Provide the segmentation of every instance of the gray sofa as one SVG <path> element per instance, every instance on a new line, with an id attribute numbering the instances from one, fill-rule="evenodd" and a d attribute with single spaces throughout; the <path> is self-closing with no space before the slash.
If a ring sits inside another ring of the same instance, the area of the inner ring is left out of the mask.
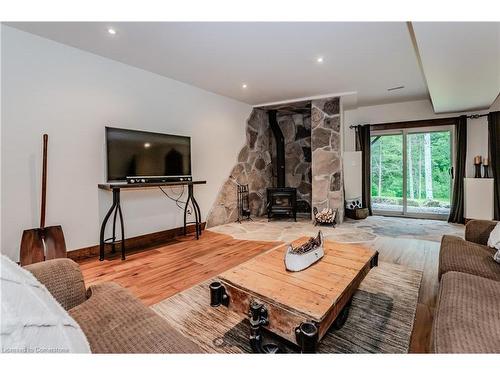
<path id="1" fill-rule="evenodd" d="M 490 221 L 473 220 L 466 225 L 465 239 L 453 236 L 443 236 L 441 244 L 439 260 L 439 275 L 440 283 L 437 304 L 433 324 L 431 344 L 434 353 L 500 353 L 500 265 L 493 260 L 494 249 L 490 248 L 486 245 L 490 233 L 497 223 Z"/>

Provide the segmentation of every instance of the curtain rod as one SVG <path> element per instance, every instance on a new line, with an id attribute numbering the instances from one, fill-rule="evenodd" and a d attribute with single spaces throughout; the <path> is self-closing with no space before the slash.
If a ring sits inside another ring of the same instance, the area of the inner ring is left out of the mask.
<path id="1" fill-rule="evenodd" d="M 357 125 L 350 125 L 349 128 L 352 129 L 362 126 L 368 126 L 371 124 L 359 124 Z"/>
<path id="2" fill-rule="evenodd" d="M 476 119 L 482 117 L 488 116 L 488 113 L 484 113 L 486 114 L 475 114 L 467 115 L 466 118 L 471 119 Z M 359 124 L 357 125 L 350 125 L 349 127 L 350 129 L 354 129 L 361 126 L 366 126 L 375 125 L 373 124 Z M 374 124 L 377 125 L 383 125 L 381 124 Z M 439 118 L 435 119 L 437 120 L 441 119 Z M 407 122 L 411 122 L 413 121 L 409 121 Z M 433 120 L 428 120 L 431 121 Z M 417 121 L 419 121 L 418 119 Z M 426 119 L 425 121 L 427 121 Z M 405 122 L 404 120 L 403 122 Z"/>
<path id="3" fill-rule="evenodd" d="M 488 116 L 487 112 L 486 114 L 474 114 L 466 116 L 467 118 L 476 119 L 481 117 Z"/>

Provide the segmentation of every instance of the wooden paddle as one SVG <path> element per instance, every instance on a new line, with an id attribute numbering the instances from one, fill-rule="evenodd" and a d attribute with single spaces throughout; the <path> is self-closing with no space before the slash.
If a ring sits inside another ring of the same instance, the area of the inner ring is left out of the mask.
<path id="1" fill-rule="evenodd" d="M 43 134 L 43 153 L 42 176 L 41 214 L 40 221 L 40 227 L 26 230 L 23 231 L 20 249 L 20 262 L 22 266 L 43 261 L 47 259 L 62 258 L 66 258 L 66 248 L 64 236 L 61 225 L 45 227 L 46 196 L 47 182 L 47 158 L 48 134 Z"/>

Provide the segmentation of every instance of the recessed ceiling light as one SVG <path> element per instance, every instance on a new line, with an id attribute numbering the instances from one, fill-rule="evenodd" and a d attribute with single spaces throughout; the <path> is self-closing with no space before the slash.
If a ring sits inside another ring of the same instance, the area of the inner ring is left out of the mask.
<path id="1" fill-rule="evenodd" d="M 144 147 L 146 148 L 150 148 L 151 144 L 147 142 L 148 143 L 144 143 Z"/>
<path id="2" fill-rule="evenodd" d="M 315 60 L 319 63 L 323 63 L 324 59 L 323 61 L 323 57 L 319 57 Z"/>
<path id="3" fill-rule="evenodd" d="M 115 35 L 116 34 L 116 30 L 112 28 L 108 28 L 108 33 L 112 35 Z"/>
<path id="4" fill-rule="evenodd" d="M 395 86 L 397 87 L 392 87 L 387 89 L 387 91 L 391 91 L 403 89 L 405 86 Z"/>
<path id="5" fill-rule="evenodd" d="M 242 86 L 243 89 L 246 89 L 247 88 L 247 84 L 245 83 L 243 83 Z"/>

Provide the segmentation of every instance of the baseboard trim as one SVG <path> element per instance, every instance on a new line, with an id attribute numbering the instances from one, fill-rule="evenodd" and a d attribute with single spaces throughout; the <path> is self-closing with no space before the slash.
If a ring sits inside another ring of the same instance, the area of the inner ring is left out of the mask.
<path id="1" fill-rule="evenodd" d="M 136 252 L 142 250 L 167 243 L 176 237 L 184 235 L 183 227 L 178 227 L 170 229 L 138 236 L 129 238 L 126 239 L 126 251 Z M 75 261 L 87 258 L 91 258 L 99 256 L 100 249 L 99 244 L 87 247 L 73 250 L 67 252 L 67 257 Z M 187 225 L 187 233 L 190 234 L 195 232 L 195 224 Z M 111 245 L 105 245 L 105 254 L 111 253 Z M 121 248 L 119 242 L 116 246 L 117 254 Z M 206 228 L 206 222 L 202 222 L 202 229 Z"/>

